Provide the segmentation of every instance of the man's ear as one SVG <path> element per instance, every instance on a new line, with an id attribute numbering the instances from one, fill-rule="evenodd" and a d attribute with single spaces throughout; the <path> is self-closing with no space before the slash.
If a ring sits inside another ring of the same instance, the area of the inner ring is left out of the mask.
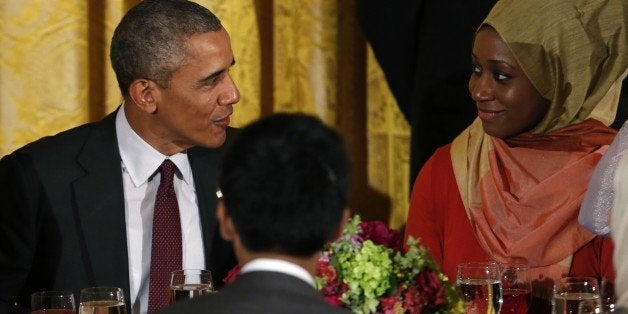
<path id="1" fill-rule="evenodd" d="M 344 228 L 346 223 L 350 217 L 351 213 L 350 209 L 346 207 L 343 211 L 342 217 L 340 222 L 339 223 L 338 228 L 333 235 L 332 239 L 330 239 L 330 241 L 334 241 L 341 237 Z"/>
<path id="2" fill-rule="evenodd" d="M 235 239 L 236 235 L 235 227 L 231 218 L 227 213 L 227 210 L 225 206 L 223 201 L 219 200 L 217 204 L 216 214 L 219 224 L 219 228 L 221 236 L 224 240 L 228 241 L 232 241 Z"/>
<path id="3" fill-rule="evenodd" d="M 136 79 L 130 84 L 129 89 L 129 94 L 136 106 L 137 106 L 143 111 L 149 113 L 153 113 L 157 110 L 156 99 L 156 93 L 159 93 L 155 82 L 147 79 Z"/>

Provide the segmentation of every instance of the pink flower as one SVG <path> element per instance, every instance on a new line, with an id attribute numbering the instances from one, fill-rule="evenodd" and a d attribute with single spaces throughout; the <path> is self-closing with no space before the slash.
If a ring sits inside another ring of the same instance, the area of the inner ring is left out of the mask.
<path id="1" fill-rule="evenodd" d="M 397 296 L 394 295 L 389 297 L 384 297 L 380 299 L 380 303 L 381 311 L 385 314 L 392 314 L 394 313 L 395 305 L 396 304 L 398 300 Z"/>
<path id="2" fill-rule="evenodd" d="M 445 293 L 444 288 L 440 282 L 436 273 L 431 270 L 425 270 L 418 274 L 416 278 L 416 284 L 408 287 L 405 294 L 403 307 L 411 313 L 422 313 L 423 309 L 434 309 L 436 308 L 445 302 Z"/>
<path id="3" fill-rule="evenodd" d="M 426 270 L 420 273 L 419 273 L 416 279 L 417 283 L 417 286 L 421 287 L 420 292 L 424 300 L 428 300 L 426 307 L 429 308 L 433 308 L 437 307 L 445 302 L 445 291 L 437 275 L 434 271 L 430 270 Z"/>
<path id="4" fill-rule="evenodd" d="M 420 292 L 416 286 L 409 286 L 404 295 L 403 302 L 403 307 L 407 313 L 417 314 L 415 313 L 422 313 L 423 307 L 424 302 Z"/>
<path id="5" fill-rule="evenodd" d="M 239 264 L 235 266 L 230 270 L 225 278 L 223 278 L 223 283 L 228 284 L 229 284 L 235 280 L 235 279 L 240 273 L 242 267 Z"/>
<path id="6" fill-rule="evenodd" d="M 383 245 L 387 247 L 392 248 L 397 251 L 401 250 L 402 246 L 402 237 L 398 231 L 389 229 L 383 222 L 379 221 L 371 221 L 369 222 L 361 222 L 359 225 L 362 231 L 360 235 L 364 241 L 369 240 L 376 244 Z"/>

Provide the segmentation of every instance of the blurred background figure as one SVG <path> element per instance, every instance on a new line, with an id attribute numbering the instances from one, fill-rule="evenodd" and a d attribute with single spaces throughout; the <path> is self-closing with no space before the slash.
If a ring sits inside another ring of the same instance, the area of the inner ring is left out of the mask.
<path id="1" fill-rule="evenodd" d="M 579 222 L 590 231 L 611 237 L 615 244 L 613 259 L 616 271 L 615 292 L 617 299 L 616 306 L 628 310 L 628 265 L 626 261 L 628 257 L 628 248 L 626 244 L 628 240 L 628 153 L 628 120 L 620 130 L 605 154 L 597 165 L 588 186 L 579 214 Z"/>

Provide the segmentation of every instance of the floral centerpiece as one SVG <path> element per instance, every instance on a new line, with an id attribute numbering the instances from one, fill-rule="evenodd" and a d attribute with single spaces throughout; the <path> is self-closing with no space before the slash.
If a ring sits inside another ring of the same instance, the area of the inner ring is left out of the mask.
<path id="1" fill-rule="evenodd" d="M 317 275 L 315 279 L 316 285 L 329 303 L 347 308 L 356 313 L 464 313 L 464 302 L 461 294 L 456 286 L 448 281 L 447 277 L 442 273 L 426 249 L 417 245 L 418 241 L 410 237 L 404 249 L 402 242 L 402 238 L 399 232 L 390 229 L 381 221 L 363 222 L 357 214 L 347 222 L 341 238 L 329 245 L 318 262 Z"/>

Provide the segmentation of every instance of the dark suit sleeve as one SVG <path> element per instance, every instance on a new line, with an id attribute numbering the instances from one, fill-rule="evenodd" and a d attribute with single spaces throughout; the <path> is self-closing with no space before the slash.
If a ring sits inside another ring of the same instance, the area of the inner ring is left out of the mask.
<path id="1" fill-rule="evenodd" d="M 31 275 L 31 269 L 36 249 L 36 239 L 40 236 L 37 226 L 41 224 L 39 210 L 41 203 L 42 189 L 29 157 L 15 153 L 4 157 L 0 161 L 0 240 L 0 290 L 0 313 L 21 312 L 13 305 L 18 301 L 24 306 L 28 306 L 27 300 L 16 300 L 23 289 L 27 289 L 25 285 Z"/>

